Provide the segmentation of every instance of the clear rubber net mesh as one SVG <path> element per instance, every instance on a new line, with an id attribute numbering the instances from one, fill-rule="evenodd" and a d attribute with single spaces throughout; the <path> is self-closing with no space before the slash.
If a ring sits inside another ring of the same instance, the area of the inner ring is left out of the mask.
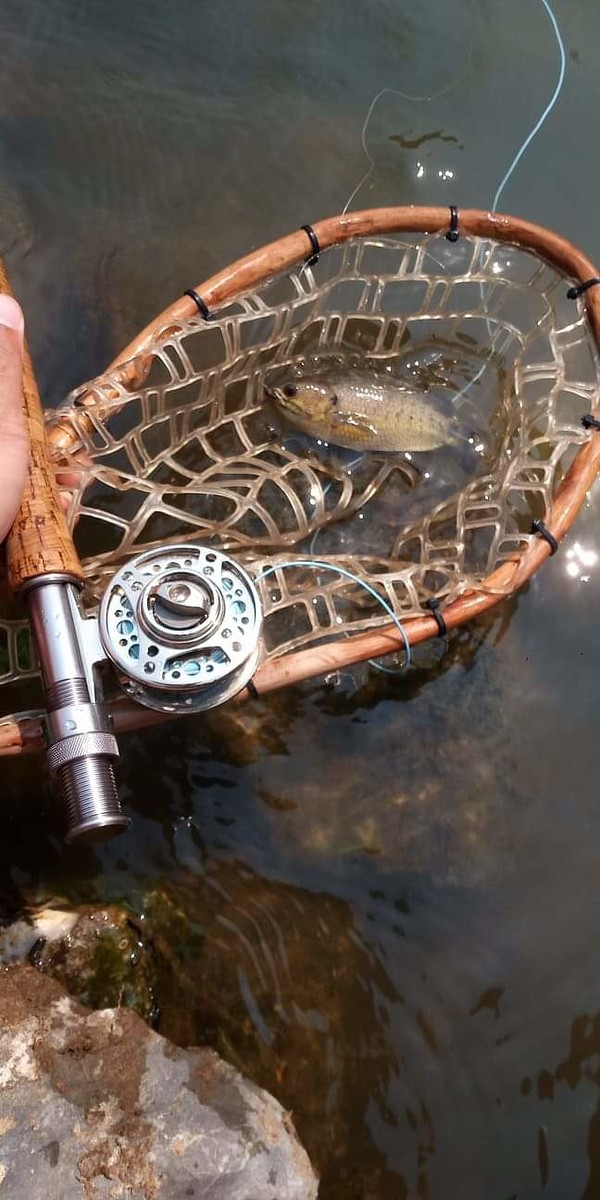
<path id="1" fill-rule="evenodd" d="M 567 280 L 529 251 L 463 235 L 453 244 L 441 235 L 361 239 L 323 252 L 317 263 L 276 276 L 222 309 L 208 323 L 200 316 L 165 329 L 150 354 L 132 364 L 133 390 L 106 375 L 76 390 L 49 421 L 70 419 L 76 438 L 65 464 L 80 475 L 68 514 L 86 571 L 88 603 L 97 600 L 109 575 L 127 558 L 157 544 L 194 540 L 224 548 L 258 575 L 269 565 L 278 569 L 259 582 L 265 614 L 265 651 L 278 654 L 376 626 L 390 619 L 372 598 L 334 572 L 306 566 L 282 570 L 277 565 L 297 559 L 338 563 L 370 583 L 401 618 L 417 615 L 433 596 L 443 601 L 480 585 L 498 564 L 521 553 L 530 538 L 532 519 L 546 516 L 554 493 L 585 434 L 580 417 L 592 406 L 599 382 L 599 362 L 582 306 L 566 298 Z M 472 433 L 461 452 L 439 451 L 418 464 L 399 454 L 354 454 L 314 442 L 284 425 L 265 400 L 264 384 L 334 364 L 392 371 L 426 398 L 441 386 Z M 36 671 L 26 629 L 7 610 L 0 620 L 0 681 L 16 680 Z"/>

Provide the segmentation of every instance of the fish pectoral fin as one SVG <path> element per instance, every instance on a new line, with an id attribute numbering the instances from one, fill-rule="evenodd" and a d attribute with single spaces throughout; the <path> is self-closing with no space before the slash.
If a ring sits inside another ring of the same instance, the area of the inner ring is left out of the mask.
<path id="1" fill-rule="evenodd" d="M 346 432 L 350 434 L 357 433 L 373 438 L 377 435 L 377 428 L 365 418 L 352 413 L 337 411 L 333 417 L 331 424 L 332 433 L 342 434 Z"/>

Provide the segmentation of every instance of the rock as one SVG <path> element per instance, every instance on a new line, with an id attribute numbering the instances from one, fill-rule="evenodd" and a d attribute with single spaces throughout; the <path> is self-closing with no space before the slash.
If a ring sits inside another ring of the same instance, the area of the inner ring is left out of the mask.
<path id="1" fill-rule="evenodd" d="M 58 914 L 51 909 L 35 910 L 28 917 L 35 936 L 27 952 L 30 963 L 62 984 L 69 994 L 87 1006 L 98 1009 L 119 1006 L 131 1008 L 152 1025 L 156 1023 L 157 1013 L 154 997 L 155 961 L 142 934 L 140 923 L 127 910 L 111 905 L 103 907 L 82 906 L 75 912 Z M 13 948 L 13 958 L 17 958 L 17 945 L 26 945 L 24 937 L 16 939 L 13 930 L 25 923 L 21 921 L 5 930 L 0 939 L 0 960 L 7 961 L 5 944 Z"/>
<path id="2" fill-rule="evenodd" d="M 160 1032 L 180 1046 L 195 1040 L 210 1046 L 231 1064 L 273 1094 L 293 1115 L 298 1134 L 322 1180 L 322 1193 L 336 1198 L 401 1196 L 397 1175 L 387 1161 L 371 1111 L 390 1088 L 390 1073 L 403 1072 L 390 1039 L 387 1013 L 403 1003 L 388 975 L 385 963 L 368 945 L 351 904 L 337 897 L 260 877 L 236 863 L 214 861 L 209 872 L 181 874 L 144 896 L 145 927 L 160 960 L 155 993 L 160 1010 Z M 400 963 L 409 907 L 395 889 L 390 906 L 378 911 L 381 933 L 391 924 L 390 936 Z M 177 914 L 177 937 L 169 936 Z M 187 934 L 182 919 L 187 913 Z"/>
<path id="3" fill-rule="evenodd" d="M 36 945 L 48 945 L 68 937 L 77 923 L 78 917 L 77 912 L 50 908 L 42 908 L 34 911 L 29 915 L 10 924 L 0 930 L 0 963 L 22 960 L 30 954 Z"/>
<path id="4" fill-rule="evenodd" d="M 97 906 L 85 905 L 71 911 L 49 908 L 30 908 L 24 916 L 0 931 L 0 964 L 26 961 L 61 984 L 74 999 L 92 1008 L 128 1007 L 156 1028 L 161 1015 L 155 997 L 162 989 L 163 980 L 172 976 L 176 962 L 181 973 L 182 964 L 178 962 L 178 946 L 182 951 L 184 960 L 197 957 L 203 946 L 203 934 L 190 928 L 189 918 L 165 892 L 157 892 L 157 901 L 152 907 L 152 922 L 148 921 L 146 913 L 137 914 L 116 905 Z"/>
<path id="5" fill-rule="evenodd" d="M 274 1099 L 242 1077 L 211 1049 L 178 1049 L 152 1031 L 138 1016 L 126 1009 L 87 1010 L 66 995 L 61 986 L 29 966 L 13 964 L 0 971 L 0 1186 L 5 1200 L 184 1200 L 211 1196 L 209 1200 L 312 1200 L 317 1194 L 317 1182 L 305 1152 L 299 1144 L 288 1116 Z"/>

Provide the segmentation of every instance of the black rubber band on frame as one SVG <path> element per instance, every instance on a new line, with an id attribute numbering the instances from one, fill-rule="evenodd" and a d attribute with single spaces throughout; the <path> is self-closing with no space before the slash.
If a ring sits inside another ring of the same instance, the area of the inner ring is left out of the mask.
<path id="1" fill-rule="evenodd" d="M 436 622 L 438 629 L 438 636 L 442 637 L 446 636 L 448 632 L 446 622 L 440 609 L 441 599 L 433 597 L 426 601 L 425 605 L 430 611 Z"/>
<path id="2" fill-rule="evenodd" d="M 537 518 L 532 523 L 532 532 L 538 534 L 546 541 L 550 548 L 551 555 L 554 555 L 558 550 L 559 544 L 556 538 L 541 519 Z"/>
<path id="3" fill-rule="evenodd" d="M 455 242 L 459 239 L 458 218 L 458 208 L 455 206 L 450 206 L 450 226 L 448 231 L 445 236 L 448 241 Z"/>
<path id="4" fill-rule="evenodd" d="M 589 413 L 581 417 L 581 423 L 585 429 L 600 429 L 600 419 Z"/>
<path id="5" fill-rule="evenodd" d="M 259 694 L 251 678 L 246 685 L 247 690 L 249 694 L 252 699 L 259 699 Z"/>
<path id="6" fill-rule="evenodd" d="M 189 296 L 195 303 L 199 312 L 204 319 L 208 321 L 212 317 L 206 303 L 198 293 L 192 288 L 185 291 L 184 295 Z"/>
<path id="7" fill-rule="evenodd" d="M 310 266 L 316 264 L 320 256 L 321 249 L 317 234 L 310 224 L 301 225 L 301 230 L 306 233 L 311 245 L 311 253 L 305 261 L 305 265 Z"/>
<path id="8" fill-rule="evenodd" d="M 586 281 L 571 287 L 566 294 L 568 299 L 576 299 L 586 292 L 587 290 L 596 285 L 600 284 L 600 277 L 592 277 Z"/>

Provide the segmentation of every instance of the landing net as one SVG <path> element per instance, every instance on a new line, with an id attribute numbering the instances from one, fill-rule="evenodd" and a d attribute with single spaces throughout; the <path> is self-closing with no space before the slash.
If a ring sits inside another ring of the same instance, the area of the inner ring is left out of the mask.
<path id="1" fill-rule="evenodd" d="M 105 374 L 73 392 L 48 423 L 59 478 L 71 482 L 69 518 L 85 568 L 88 604 L 97 601 L 110 574 L 128 558 L 158 544 L 194 540 L 226 549 L 258 578 L 264 613 L 264 659 L 275 659 L 322 647 L 344 642 L 349 660 L 372 653 L 373 644 L 356 636 L 390 625 L 389 616 L 346 577 L 304 565 L 280 570 L 283 562 L 327 559 L 369 583 L 417 639 L 438 633 L 431 602 L 450 627 L 514 591 L 550 551 L 539 531 L 552 527 L 559 538 L 572 521 L 597 468 L 597 437 L 581 421 L 597 404 L 600 365 L 595 336 L 596 294 L 593 287 L 576 299 L 566 296 L 572 284 L 596 274 L 583 255 L 554 235 L 512 219 L 462 213 L 458 240 L 447 239 L 448 210 L 414 210 L 354 214 L 315 226 L 318 261 L 305 261 L 315 248 L 302 231 L 242 261 L 166 311 Z M 426 395 L 442 383 L 461 417 L 474 425 L 473 443 L 461 461 L 433 452 L 417 470 L 400 454 L 341 454 L 287 429 L 265 402 L 263 385 L 276 377 L 342 362 L 360 368 L 392 369 Z M 26 626 L 4 615 L 0 621 L 0 682 L 17 681 L 35 672 Z M 403 232 L 406 225 L 438 232 Z"/>

